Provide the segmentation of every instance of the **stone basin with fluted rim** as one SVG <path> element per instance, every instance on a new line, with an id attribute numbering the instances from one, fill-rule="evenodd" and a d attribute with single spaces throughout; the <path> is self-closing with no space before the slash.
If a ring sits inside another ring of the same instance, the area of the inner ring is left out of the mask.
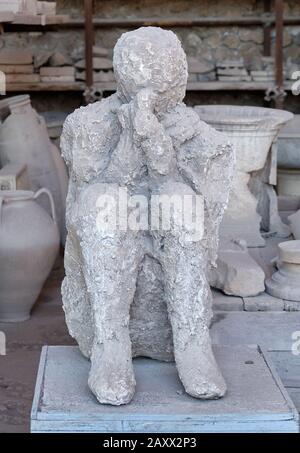
<path id="1" fill-rule="evenodd" d="M 237 169 L 246 172 L 258 171 L 264 167 L 272 143 L 283 125 L 293 118 L 293 114 L 289 112 L 281 110 L 260 107 L 240 106 L 214 105 L 208 105 L 206 106 L 196 106 L 195 109 L 201 119 L 220 131 L 229 133 L 231 142 L 234 144 L 236 150 L 237 164 Z"/>
<path id="2" fill-rule="evenodd" d="M 251 177 L 251 173 L 263 170 L 266 165 L 270 150 L 282 126 L 293 118 L 293 114 L 286 111 L 268 108 L 245 106 L 217 105 L 195 106 L 196 111 L 201 119 L 216 129 L 228 135 L 230 141 L 234 146 L 236 154 L 236 170 L 228 208 L 221 229 L 221 233 L 234 239 L 245 239 L 249 247 L 264 246 L 264 241 L 260 233 L 261 216 L 257 211 L 258 201 L 255 195 L 251 193 L 248 185 Z"/>

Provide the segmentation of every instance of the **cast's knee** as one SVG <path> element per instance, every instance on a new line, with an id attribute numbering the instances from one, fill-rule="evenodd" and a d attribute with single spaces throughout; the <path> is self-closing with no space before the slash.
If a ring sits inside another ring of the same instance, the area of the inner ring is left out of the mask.
<path id="1" fill-rule="evenodd" d="M 79 211 L 86 215 L 93 213 L 97 213 L 100 208 L 106 207 L 109 213 L 115 206 L 118 201 L 120 187 L 116 184 L 102 183 L 95 183 L 97 184 L 92 184 L 82 190 L 79 194 L 77 203 L 78 205 Z"/>
<path id="2" fill-rule="evenodd" d="M 118 214 L 119 192 L 119 187 L 117 184 L 97 183 L 89 186 L 81 192 L 78 198 L 78 213 L 77 220 L 79 228 L 80 236 L 93 235 L 94 239 L 111 237 L 112 238 L 121 236 L 118 226 Z"/>
<path id="3" fill-rule="evenodd" d="M 195 193 L 191 187 L 183 183 L 170 181 L 164 184 L 152 195 L 151 204 L 151 211 L 152 215 L 151 220 L 165 237 L 170 238 L 175 238 L 182 246 L 186 246 L 192 243 L 200 241 L 203 237 L 204 231 L 204 201 L 202 196 Z"/>

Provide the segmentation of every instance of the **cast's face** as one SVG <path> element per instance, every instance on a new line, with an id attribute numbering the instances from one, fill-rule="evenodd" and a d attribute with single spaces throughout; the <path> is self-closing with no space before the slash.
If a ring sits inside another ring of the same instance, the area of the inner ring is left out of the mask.
<path id="1" fill-rule="evenodd" d="M 174 33 L 154 27 L 143 27 L 137 30 L 123 34 L 115 46 L 113 64 L 118 87 L 118 91 L 122 96 L 128 102 L 135 98 L 140 91 L 145 89 L 150 90 L 157 96 L 157 100 L 155 108 L 158 112 L 164 110 L 170 106 L 175 105 L 184 98 L 187 79 L 187 64 L 185 54 L 178 39 Z"/>
<path id="2" fill-rule="evenodd" d="M 184 99 L 186 88 L 186 81 L 187 77 L 185 73 L 183 72 L 176 83 L 170 84 L 170 80 L 163 78 L 163 71 L 159 74 L 156 70 L 156 77 L 148 79 L 147 77 L 143 78 L 141 74 L 133 73 L 135 74 L 131 78 L 131 74 L 126 73 L 126 78 L 122 73 L 117 77 L 118 85 L 118 90 L 128 103 L 129 102 L 134 99 L 137 95 L 139 93 L 147 88 L 153 92 L 153 97 L 155 100 L 153 108 L 157 113 L 166 111 L 173 107 Z"/>

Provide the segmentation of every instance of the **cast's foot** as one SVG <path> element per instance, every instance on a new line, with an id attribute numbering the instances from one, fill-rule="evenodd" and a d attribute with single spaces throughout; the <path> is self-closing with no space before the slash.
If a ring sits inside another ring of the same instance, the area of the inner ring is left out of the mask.
<path id="1" fill-rule="evenodd" d="M 99 402 L 103 404 L 120 405 L 129 403 L 134 395 L 136 382 L 135 381 L 131 357 L 126 358 L 124 353 L 123 358 L 122 358 L 111 349 L 108 359 L 104 354 L 95 359 L 95 353 L 93 352 L 91 360 L 92 363 L 88 383 L 90 388 Z"/>
<path id="2" fill-rule="evenodd" d="M 198 343 L 196 338 L 191 335 L 191 341 L 189 342 L 184 350 L 175 352 L 176 363 L 180 379 L 187 393 L 195 398 L 204 399 L 217 399 L 223 397 L 226 392 L 226 385 L 215 359 L 211 346 L 209 337 L 205 340 L 201 339 Z"/>
<path id="3" fill-rule="evenodd" d="M 66 313 L 66 320 L 68 328 L 70 334 L 76 341 L 82 354 L 87 358 L 90 358 L 92 349 L 93 341 L 93 329 L 89 320 L 83 319 L 85 320 L 80 320 L 80 322 L 76 319 L 74 319 L 73 313 Z"/>

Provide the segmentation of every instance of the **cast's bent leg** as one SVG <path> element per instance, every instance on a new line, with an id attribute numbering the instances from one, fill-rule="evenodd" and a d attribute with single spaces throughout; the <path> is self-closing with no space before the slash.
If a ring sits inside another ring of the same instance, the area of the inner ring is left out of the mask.
<path id="1" fill-rule="evenodd" d="M 102 184 L 90 187 L 81 199 L 80 203 L 83 215 L 80 231 L 84 273 L 92 309 L 94 324 L 94 338 L 91 356 L 91 368 L 89 378 L 89 385 L 91 389 L 101 403 L 117 405 L 126 404 L 131 400 L 135 389 L 135 381 L 132 363 L 131 343 L 129 333 L 129 313 L 136 286 L 136 281 L 140 263 L 142 250 L 138 243 L 138 237 L 137 233 L 112 228 L 107 231 L 102 231 L 96 223 L 97 213 L 97 198 L 104 193 L 117 196 L 117 187 Z"/>
<path id="2" fill-rule="evenodd" d="M 180 245 L 178 239 L 170 234 L 164 240 L 164 249 L 162 261 L 166 278 L 166 285 L 169 315 L 172 327 L 175 359 L 179 375 L 187 393 L 197 398 L 210 399 L 222 397 L 226 391 L 226 386 L 213 354 L 209 332 L 211 297 L 210 289 L 206 279 L 205 270 L 205 264 L 198 255 L 202 252 L 196 245 Z"/>
<path id="3" fill-rule="evenodd" d="M 75 226 L 69 226 L 65 249 L 65 269 L 66 275 L 62 284 L 63 308 L 65 313 L 66 321 L 70 335 L 76 340 L 83 355 L 90 357 L 93 342 L 94 332 L 93 322 L 90 303 L 86 287 L 85 279 L 83 274 L 82 265 L 81 253 L 79 241 L 76 234 Z"/>
<path id="4" fill-rule="evenodd" d="M 165 275 L 169 317 L 172 327 L 175 359 L 179 375 L 187 393 L 196 398 L 211 399 L 222 397 L 226 391 L 226 385 L 214 357 L 209 332 L 209 326 L 211 318 L 211 292 L 206 278 L 207 256 L 203 240 L 196 240 L 193 231 L 188 232 L 178 224 L 174 228 L 168 231 L 158 233 L 156 246 Z M 189 193 L 191 189 L 178 183 L 177 194 Z"/>

